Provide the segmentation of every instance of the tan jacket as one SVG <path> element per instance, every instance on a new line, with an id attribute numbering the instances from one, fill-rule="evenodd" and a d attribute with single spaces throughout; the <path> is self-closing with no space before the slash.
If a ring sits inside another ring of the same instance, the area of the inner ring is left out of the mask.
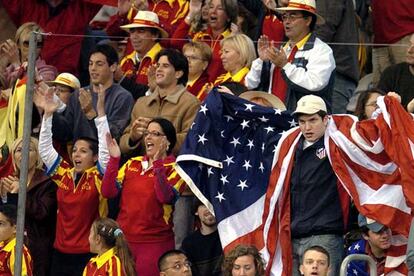
<path id="1" fill-rule="evenodd" d="M 171 121 L 176 129 L 177 135 L 177 142 L 173 150 L 173 154 L 177 155 L 199 108 L 200 104 L 199 100 L 189 92 L 188 92 L 184 86 L 178 84 L 176 91 L 167 95 L 161 100 L 158 87 L 156 89 L 151 95 L 142 97 L 138 99 L 133 108 L 129 125 L 125 130 L 120 140 L 120 146 L 122 154 L 131 155 L 136 148 L 137 150 L 134 155 L 144 153 L 144 148 L 142 144 L 142 139 L 136 144 L 132 146 L 129 143 L 130 132 L 133 122 L 139 117 L 147 117 L 149 118 L 162 117 Z"/>

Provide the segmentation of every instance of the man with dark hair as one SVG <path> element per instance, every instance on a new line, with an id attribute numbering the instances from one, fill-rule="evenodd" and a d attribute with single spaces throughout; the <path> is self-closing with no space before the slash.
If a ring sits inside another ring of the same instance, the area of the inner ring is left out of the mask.
<path id="1" fill-rule="evenodd" d="M 287 7 L 276 9 L 284 13 L 282 17 L 285 33 L 289 40 L 280 50 L 264 36 L 259 39 L 258 46 L 259 58 L 254 61 L 249 72 L 246 76 L 245 83 L 248 89 L 254 89 L 259 86 L 280 98 L 285 104 L 289 111 L 294 111 L 296 107 L 296 102 L 303 96 L 311 94 L 316 94 L 320 96 L 330 105 L 332 89 L 334 81 L 334 76 L 335 62 L 331 48 L 326 44 L 316 37 L 313 31 L 317 22 L 323 22 L 324 20 L 316 11 L 316 7 L 315 0 L 291 0 Z M 270 68 L 264 66 L 267 61 L 271 62 Z"/>
<path id="2" fill-rule="evenodd" d="M 316 245 L 324 247 L 329 253 L 331 260 L 332 275 L 338 275 L 343 256 L 343 235 L 345 228 L 344 218 L 346 218 L 349 204 L 349 198 L 342 186 L 338 184 L 338 180 L 333 170 L 327 155 L 324 140 L 324 136 L 328 122 L 327 109 L 324 100 L 320 97 L 313 95 L 306 95 L 299 100 L 294 114 L 299 122 L 299 127 L 302 134 L 298 143 L 294 158 L 290 181 L 290 212 L 294 275 L 300 275 L 298 270 L 300 261 L 303 257 L 304 249 Z"/>
<path id="3" fill-rule="evenodd" d="M 386 255 L 385 257 L 386 250 L 390 248 L 391 244 L 391 232 L 389 228 L 371 219 L 359 214 L 358 218 L 358 222 L 362 235 L 362 239 L 351 245 L 348 249 L 347 255 L 356 254 L 365 254 L 373 258 L 377 265 L 377 275 L 383 275 L 384 271 Z M 368 264 L 363 261 L 352 261 L 347 268 L 347 275 L 354 275 L 369 276 L 369 271 Z"/>
<path id="4" fill-rule="evenodd" d="M 187 257 L 183 251 L 179 250 L 169 250 L 162 255 L 158 260 L 158 268 L 160 272 L 159 276 L 192 276 L 191 267 L 191 262 L 188 261 Z"/>
<path id="5" fill-rule="evenodd" d="M 134 51 L 123 58 L 120 63 L 120 66 L 115 78 L 123 87 L 134 93 L 136 100 L 139 96 L 143 96 L 148 88 L 148 76 L 149 67 L 155 62 L 156 56 L 162 48 L 159 42 L 160 39 L 168 37 L 168 33 L 160 26 L 158 17 L 156 13 L 149 11 L 139 11 L 131 24 L 121 26 L 121 28 L 126 30 L 129 32 L 130 38 Z"/>
<path id="6" fill-rule="evenodd" d="M 299 269 L 302 275 L 307 276 L 315 275 L 320 276 L 327 276 L 330 270 L 330 256 L 328 251 L 324 248 L 320 246 L 316 245 L 308 248 L 304 251 L 303 255 L 303 259 Z"/>
<path id="7" fill-rule="evenodd" d="M 194 205 L 193 211 L 199 224 L 199 229 L 185 238 L 182 243 L 182 249 L 187 255 L 192 264 L 192 270 L 194 275 L 203 276 L 210 276 L 221 275 L 221 265 L 223 257 L 223 252 L 218 232 L 216 219 L 214 216 L 201 201 L 197 200 Z"/>
<path id="8" fill-rule="evenodd" d="M 139 98 L 132 111 L 130 124 L 126 129 L 120 140 L 120 145 L 121 151 L 125 154 L 130 154 L 136 151 L 135 154 L 142 154 L 144 149 L 142 142 L 143 132 L 146 128 L 149 120 L 155 117 L 162 117 L 170 120 L 173 124 L 177 131 L 177 143 L 173 150 L 174 155 L 178 153 L 190 126 L 194 119 L 199 107 L 199 100 L 185 89 L 188 77 L 188 61 L 182 53 L 173 49 L 164 49 L 156 56 L 157 67 L 155 75 L 157 87 L 151 95 Z"/>
<path id="9" fill-rule="evenodd" d="M 61 114 L 58 113 L 53 116 L 53 129 L 54 137 L 60 141 L 71 141 L 76 140 L 80 137 L 89 137 L 98 140 L 97 134 L 93 119 L 97 116 L 96 107 L 98 96 L 98 91 L 102 89 L 106 90 L 105 103 L 105 110 L 112 136 L 117 139 L 121 136 L 125 127 L 127 126 L 134 101 L 130 93 L 119 85 L 114 83 L 113 78 L 115 70 L 116 72 L 118 61 L 118 56 L 114 48 L 108 45 L 97 45 L 90 55 L 89 62 L 90 85 L 75 91 L 70 98 L 65 111 Z"/>

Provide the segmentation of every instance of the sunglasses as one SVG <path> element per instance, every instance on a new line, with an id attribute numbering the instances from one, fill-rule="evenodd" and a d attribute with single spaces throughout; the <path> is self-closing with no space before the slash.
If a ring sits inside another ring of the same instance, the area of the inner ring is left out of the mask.
<path id="1" fill-rule="evenodd" d="M 43 39 L 42 41 L 38 41 L 37 44 L 37 48 L 42 48 L 44 44 Z M 28 48 L 30 43 L 28 40 L 27 41 L 23 41 L 23 43 L 22 43 L 24 47 Z"/>

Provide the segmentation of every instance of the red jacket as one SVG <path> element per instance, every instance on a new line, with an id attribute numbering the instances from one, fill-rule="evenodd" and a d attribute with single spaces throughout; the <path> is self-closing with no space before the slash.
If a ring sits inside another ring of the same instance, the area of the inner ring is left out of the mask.
<path id="1" fill-rule="evenodd" d="M 40 25 L 46 33 L 59 34 L 84 35 L 87 26 L 92 19 L 102 6 L 100 5 L 91 3 L 86 0 L 75 0 L 62 4 L 60 8 L 54 10 L 58 14 L 50 15 L 51 8 L 46 1 L 39 1 L 33 0 L 29 1 L 17 0 L 3 0 L 2 4 L 15 24 L 19 26 L 27 22 L 35 22 Z M 55 66 L 59 72 L 69 72 L 75 74 L 78 72 L 78 65 L 81 49 L 82 37 L 63 36 L 50 36 L 45 38 L 44 45 L 41 52 L 41 56 L 45 60 L 47 64 Z"/>

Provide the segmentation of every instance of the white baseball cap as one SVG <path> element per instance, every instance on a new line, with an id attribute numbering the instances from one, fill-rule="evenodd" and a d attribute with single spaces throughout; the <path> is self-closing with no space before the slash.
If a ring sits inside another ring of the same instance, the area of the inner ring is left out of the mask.
<path id="1" fill-rule="evenodd" d="M 296 109 L 293 114 L 301 113 L 311 115 L 309 114 L 314 114 L 320 111 L 322 111 L 327 112 L 327 108 L 325 102 L 321 97 L 313 95 L 306 95 L 301 98 L 297 103 L 297 105 Z"/>

